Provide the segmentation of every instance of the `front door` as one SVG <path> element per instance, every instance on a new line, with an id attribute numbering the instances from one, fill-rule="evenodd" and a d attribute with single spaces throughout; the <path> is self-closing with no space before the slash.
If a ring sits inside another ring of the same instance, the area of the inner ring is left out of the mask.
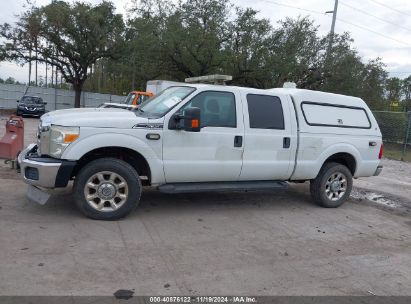
<path id="1" fill-rule="evenodd" d="M 165 121 L 163 137 L 163 160 L 166 183 L 187 182 L 230 181 L 235 181 L 239 179 L 242 163 L 244 129 L 243 124 L 243 112 L 240 97 L 236 92 L 229 89 L 218 91 L 201 91 L 181 107 L 177 112 L 184 113 L 184 109 L 188 107 L 198 107 L 201 111 L 201 132 L 189 132 L 182 130 L 168 130 L 168 122 L 171 115 Z"/>

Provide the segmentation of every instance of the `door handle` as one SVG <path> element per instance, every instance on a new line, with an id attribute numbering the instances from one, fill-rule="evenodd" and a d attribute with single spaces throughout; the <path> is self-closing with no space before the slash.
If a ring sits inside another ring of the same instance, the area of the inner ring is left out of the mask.
<path id="1" fill-rule="evenodd" d="M 283 140 L 283 148 L 290 148 L 290 137 L 284 137 Z"/>
<path id="2" fill-rule="evenodd" d="M 234 139 L 234 147 L 242 147 L 243 137 L 241 136 L 235 136 Z"/>

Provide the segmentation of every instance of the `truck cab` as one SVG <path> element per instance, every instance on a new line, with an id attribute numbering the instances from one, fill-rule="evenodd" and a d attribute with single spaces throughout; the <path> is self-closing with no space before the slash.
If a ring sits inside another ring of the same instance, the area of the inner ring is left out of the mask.
<path id="1" fill-rule="evenodd" d="M 144 186 L 154 187 L 163 192 L 174 193 L 178 192 L 273 189 L 286 187 L 288 182 L 310 181 L 310 189 L 314 201 L 325 207 L 338 207 L 349 197 L 353 177 L 378 175 L 381 170 L 382 142 L 380 130 L 371 112 L 363 100 L 353 97 L 314 91 L 294 89 L 274 89 L 266 90 L 247 88 L 198 84 L 177 85 L 167 88 L 133 112 L 117 109 L 73 109 L 50 112 L 41 118 L 37 143 L 31 145 L 19 155 L 22 177 L 30 186 L 29 193 L 32 198 L 39 197 L 48 188 L 65 187 L 70 180 L 74 180 L 73 190 L 77 206 L 86 216 L 96 219 L 115 219 L 123 217 L 137 206 Z"/>

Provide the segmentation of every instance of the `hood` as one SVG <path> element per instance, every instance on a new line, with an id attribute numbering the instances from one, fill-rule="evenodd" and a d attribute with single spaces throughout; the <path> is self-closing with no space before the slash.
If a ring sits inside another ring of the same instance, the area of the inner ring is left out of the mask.
<path id="1" fill-rule="evenodd" d="M 65 126 L 93 127 L 112 128 L 131 128 L 138 123 L 148 123 L 148 118 L 137 117 L 133 112 L 124 109 L 106 108 L 77 108 L 75 109 L 69 109 L 53 111 L 46 114 L 41 117 L 42 125 L 51 124 Z"/>

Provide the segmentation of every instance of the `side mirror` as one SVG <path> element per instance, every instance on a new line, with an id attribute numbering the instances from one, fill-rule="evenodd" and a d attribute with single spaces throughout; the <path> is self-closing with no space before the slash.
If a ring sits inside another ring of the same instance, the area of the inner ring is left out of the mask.
<path id="1" fill-rule="evenodd" d="M 200 108 L 194 107 L 189 107 L 184 110 L 184 118 L 183 116 L 184 124 L 184 129 L 185 131 L 194 132 L 200 132 L 201 128 L 201 122 L 200 120 L 201 112 Z"/>
<path id="2" fill-rule="evenodd" d="M 19 103 L 19 100 L 17 100 L 17 103 Z"/>
<path id="3" fill-rule="evenodd" d="M 201 128 L 201 123 L 200 119 L 201 111 L 199 108 L 191 107 L 190 108 L 186 108 L 184 111 L 184 116 L 180 113 L 175 113 L 170 119 L 168 127 L 171 130 L 183 130 L 191 132 L 199 132 Z"/>
<path id="4" fill-rule="evenodd" d="M 47 102 L 43 102 L 44 105 L 47 105 Z"/>

